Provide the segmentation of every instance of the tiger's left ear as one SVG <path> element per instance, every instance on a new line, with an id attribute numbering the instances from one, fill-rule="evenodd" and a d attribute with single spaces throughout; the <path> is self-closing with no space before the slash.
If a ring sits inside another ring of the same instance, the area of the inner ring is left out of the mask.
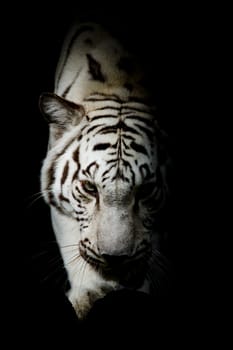
<path id="1" fill-rule="evenodd" d="M 69 125 L 74 125 L 72 126 L 78 125 L 84 116 L 85 115 L 85 111 L 83 106 L 67 100 L 53 93 L 42 93 L 39 99 L 39 107 L 42 114 L 48 122 L 53 124 L 64 129 Z"/>

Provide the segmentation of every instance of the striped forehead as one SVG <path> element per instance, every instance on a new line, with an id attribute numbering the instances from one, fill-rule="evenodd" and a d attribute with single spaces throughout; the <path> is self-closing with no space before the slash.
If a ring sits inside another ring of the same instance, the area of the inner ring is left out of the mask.
<path id="1" fill-rule="evenodd" d="M 148 175 L 148 173 L 152 174 L 155 170 L 155 145 L 152 116 L 145 110 L 118 103 L 108 105 L 105 100 L 104 106 L 100 106 L 88 114 L 89 122 L 82 131 L 82 139 L 80 143 L 80 163 L 83 173 L 87 173 L 95 180 L 104 181 L 116 179 L 116 175 L 127 182 L 133 183 L 137 182 L 135 172 L 137 168 L 140 174 L 140 178 Z"/>
<path id="2" fill-rule="evenodd" d="M 156 171 L 156 163 L 154 158 L 152 159 L 145 155 L 139 153 L 132 149 L 129 153 L 132 157 L 119 157 L 118 152 L 113 148 L 111 144 L 106 142 L 103 146 L 103 150 L 99 149 L 91 152 L 83 152 L 83 148 L 80 146 L 80 169 L 79 174 L 80 180 L 83 176 L 94 182 L 99 183 L 105 186 L 107 184 L 112 183 L 116 180 L 122 180 L 122 182 L 135 186 L 141 184 L 144 179 L 153 177 Z M 100 148 L 100 142 L 96 145 Z M 96 147 L 93 142 L 93 148 Z"/>

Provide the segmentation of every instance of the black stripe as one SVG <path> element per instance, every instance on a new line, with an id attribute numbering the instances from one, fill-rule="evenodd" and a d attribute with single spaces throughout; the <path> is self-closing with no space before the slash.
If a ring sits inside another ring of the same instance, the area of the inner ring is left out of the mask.
<path id="1" fill-rule="evenodd" d="M 111 144 L 109 143 L 98 143 L 100 144 L 96 144 L 93 148 L 93 151 L 99 150 L 97 151 L 101 150 L 105 150 L 110 147 L 111 147 Z"/>
<path id="2" fill-rule="evenodd" d="M 128 168 L 129 168 L 130 171 L 132 176 L 131 180 L 132 180 L 133 185 L 135 185 L 135 175 L 131 165 L 129 162 L 123 159 L 121 159 L 122 163 L 123 163 L 123 167 Z M 111 181 L 113 182 L 116 178 L 121 178 L 122 180 L 127 182 L 130 183 L 130 181 L 127 177 L 123 175 L 123 173 L 122 169 L 118 168 L 120 167 L 118 166 L 117 172 L 115 176 L 113 177 Z M 109 163 L 110 163 L 110 161 L 106 162 Z M 120 160 L 118 159 L 117 159 L 118 161 Z"/>
<path id="3" fill-rule="evenodd" d="M 92 166 L 95 166 L 96 169 L 95 172 L 99 167 L 98 163 L 94 162 L 93 162 L 89 164 L 85 170 L 83 170 L 83 174 L 87 175 L 86 174 L 86 173 L 90 176 L 91 176 L 90 169 Z"/>
<path id="4" fill-rule="evenodd" d="M 151 128 L 155 127 L 154 126 L 154 122 L 151 120 L 147 119 L 143 117 L 138 116 L 134 115 L 136 116 L 130 115 L 132 116 L 127 116 L 126 119 L 126 121 L 129 120 L 129 119 L 138 121 L 143 123 L 147 126 Z"/>
<path id="5" fill-rule="evenodd" d="M 117 101 L 118 103 L 119 99 L 120 98 L 114 97 L 102 98 L 88 97 L 90 98 L 85 98 L 84 101 L 91 102 L 104 102 Z"/>
<path id="6" fill-rule="evenodd" d="M 67 49 L 66 57 L 65 57 L 63 65 L 60 71 L 59 76 L 57 80 L 57 86 L 59 85 L 60 79 L 65 66 L 68 58 L 72 49 L 74 43 L 80 34 L 81 34 L 86 31 L 93 31 L 94 29 L 93 27 L 86 25 L 85 25 L 81 27 L 77 29 L 77 30 L 73 36 L 70 41 L 70 43 Z"/>
<path id="7" fill-rule="evenodd" d="M 63 214 L 64 214 L 61 208 L 56 202 L 53 196 L 51 196 L 51 198 L 49 202 L 49 204 L 57 209 L 57 211 Z"/>
<path id="8" fill-rule="evenodd" d="M 105 127 L 99 130 L 99 133 L 103 134 L 112 133 L 117 133 L 115 132 L 119 129 L 121 129 L 125 132 L 131 132 L 131 133 L 140 135 L 140 133 L 136 130 L 133 128 L 126 125 L 123 121 L 119 121 L 116 125 L 109 126 L 105 126 Z"/>
<path id="9" fill-rule="evenodd" d="M 94 254 L 92 255 L 94 255 L 98 258 L 99 258 L 98 254 L 92 249 L 90 247 L 86 246 L 85 246 L 87 250 L 88 250 Z"/>
<path id="10" fill-rule="evenodd" d="M 97 120 L 105 118 L 112 118 L 116 119 L 119 117 L 115 115 L 111 115 L 109 114 L 107 115 L 99 115 L 92 118 L 91 117 L 91 122 Z"/>
<path id="11" fill-rule="evenodd" d="M 127 153 L 123 148 L 123 154 L 128 157 L 133 157 L 133 155 L 129 153 Z"/>
<path id="12" fill-rule="evenodd" d="M 67 161 L 63 170 L 63 172 L 61 180 L 61 184 L 63 185 L 68 175 L 69 168 L 69 164 L 68 161 Z"/>
<path id="13" fill-rule="evenodd" d="M 125 133 L 124 138 L 124 139 L 128 139 L 134 141 L 135 141 L 135 138 L 133 136 L 129 135 L 126 135 Z"/>
<path id="14" fill-rule="evenodd" d="M 135 173 L 131 165 L 129 167 L 131 173 L 132 179 L 132 185 L 135 186 Z"/>
<path id="15" fill-rule="evenodd" d="M 102 178 L 102 183 L 109 179 L 110 176 L 105 176 L 107 177 Z"/>
<path id="16" fill-rule="evenodd" d="M 77 188 L 75 188 L 78 193 L 82 198 L 83 196 L 83 194 L 80 190 L 78 186 L 75 187 Z M 72 195 L 74 199 L 78 202 L 77 196 L 72 190 Z M 78 205 L 79 208 L 83 208 L 80 202 L 80 205 Z"/>
<path id="17" fill-rule="evenodd" d="M 142 153 L 146 155 L 148 155 L 146 148 L 142 145 L 138 144 L 137 143 L 133 141 L 130 145 L 132 149 L 133 149 L 137 152 Z"/>
<path id="18" fill-rule="evenodd" d="M 96 125 L 95 125 L 89 128 L 86 132 L 86 134 L 87 134 L 99 127 L 103 126 L 104 125 L 106 124 L 98 124 Z"/>
<path id="19" fill-rule="evenodd" d="M 75 163 L 79 164 L 79 145 L 77 148 L 73 153 L 72 157 Z"/>
<path id="20" fill-rule="evenodd" d="M 63 95 L 61 95 L 64 99 L 68 93 L 73 85 L 74 85 L 75 82 L 78 77 L 81 70 L 79 70 L 76 74 L 72 82 L 70 83 L 62 94 Z"/>
<path id="21" fill-rule="evenodd" d="M 118 107 L 109 105 L 105 105 L 105 106 L 97 108 L 94 110 L 96 111 L 108 109 L 119 110 L 122 108 L 120 107 Z"/>
<path id="22" fill-rule="evenodd" d="M 76 137 L 74 137 L 66 144 L 61 152 L 57 153 L 56 158 L 54 161 L 55 162 L 60 156 L 64 154 L 69 147 L 76 139 Z"/>
<path id="23" fill-rule="evenodd" d="M 123 164 L 123 167 L 124 165 L 127 169 L 129 166 L 130 170 L 132 168 L 131 164 L 127 161 L 123 159 L 121 159 Z"/>
<path id="24" fill-rule="evenodd" d="M 101 70 L 101 64 L 95 60 L 91 54 L 87 54 L 86 56 L 87 56 L 89 68 L 89 72 L 94 80 L 102 82 L 106 82 L 104 81 L 106 80 Z"/>
<path id="25" fill-rule="evenodd" d="M 62 194 L 59 195 L 59 200 L 62 201 L 64 201 L 70 203 L 69 199 L 67 198 Z"/>
<path id="26" fill-rule="evenodd" d="M 120 159 L 116 158 L 114 159 L 108 160 L 105 162 L 108 164 L 119 162 L 117 161 Z"/>
<path id="27" fill-rule="evenodd" d="M 53 200 L 54 201 L 53 197 L 53 193 L 51 192 L 53 183 L 54 183 L 55 179 L 55 166 L 59 157 L 63 155 L 66 151 L 68 147 L 72 144 L 75 139 L 74 137 L 73 139 L 66 144 L 62 151 L 61 151 L 57 154 L 56 155 L 51 163 L 50 167 L 47 172 L 48 181 L 47 190 L 49 190 L 49 199 L 52 205 Z"/>
<path id="28" fill-rule="evenodd" d="M 85 222 L 89 220 L 86 218 L 79 218 L 77 216 L 76 220 L 79 222 L 82 221 Z"/>
<path id="29" fill-rule="evenodd" d="M 122 139 L 122 143 L 125 149 L 130 149 L 130 148 L 126 143 L 124 139 Z"/>
<path id="30" fill-rule="evenodd" d="M 78 168 L 73 175 L 72 180 L 72 182 L 78 178 L 78 174 L 80 165 L 78 165 Z"/>
<path id="31" fill-rule="evenodd" d="M 102 177 L 103 177 L 111 171 L 111 169 L 115 167 L 115 165 L 110 166 L 107 170 L 106 169 L 102 175 Z"/>
<path id="32" fill-rule="evenodd" d="M 75 209 L 75 213 L 78 215 L 82 215 L 86 213 L 85 212 L 84 210 L 82 211 L 76 211 Z"/>
<path id="33" fill-rule="evenodd" d="M 139 168 L 139 170 L 143 179 L 145 180 L 149 180 L 152 176 L 152 175 L 149 168 L 148 164 L 144 163 L 146 164 L 142 164 Z"/>
<path id="34" fill-rule="evenodd" d="M 154 133 L 148 129 L 143 127 L 141 126 L 143 125 L 135 124 L 136 128 L 137 127 L 146 134 L 150 141 L 153 142 L 154 140 Z"/>
<path id="35" fill-rule="evenodd" d="M 48 169 L 47 174 L 47 183 L 48 181 L 47 190 L 49 190 L 50 191 L 52 186 L 55 180 L 54 168 L 55 162 L 55 161 L 50 165 L 52 166 Z M 50 192 L 49 193 L 50 200 L 53 195 L 51 192 Z"/>

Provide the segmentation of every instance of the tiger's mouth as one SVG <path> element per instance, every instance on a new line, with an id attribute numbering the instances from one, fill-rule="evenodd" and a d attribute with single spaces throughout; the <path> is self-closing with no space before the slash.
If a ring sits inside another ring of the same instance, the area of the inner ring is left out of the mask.
<path id="1" fill-rule="evenodd" d="M 112 280 L 116 281 L 120 284 L 125 287 L 134 289 L 139 288 L 142 284 L 146 276 L 150 254 L 150 249 L 142 249 L 133 256 L 128 258 L 122 257 L 99 256 L 95 251 L 84 245 L 80 243 L 80 254 L 85 261 L 90 265 L 107 280 Z"/>

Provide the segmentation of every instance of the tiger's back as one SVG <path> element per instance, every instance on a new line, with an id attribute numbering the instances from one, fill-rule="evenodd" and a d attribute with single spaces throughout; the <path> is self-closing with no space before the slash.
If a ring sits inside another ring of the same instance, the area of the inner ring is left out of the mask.
<path id="1" fill-rule="evenodd" d="M 74 25 L 65 39 L 60 58 L 57 68 L 55 82 L 55 93 L 69 100 L 79 103 L 83 101 L 85 97 L 97 92 L 109 95 L 115 94 L 122 100 L 127 101 L 130 96 L 141 98 L 148 98 L 148 92 L 143 88 L 144 78 L 143 72 L 138 62 L 133 55 L 126 51 L 121 43 L 107 31 L 103 29 L 100 25 L 93 23 L 85 23 L 78 25 Z"/>

